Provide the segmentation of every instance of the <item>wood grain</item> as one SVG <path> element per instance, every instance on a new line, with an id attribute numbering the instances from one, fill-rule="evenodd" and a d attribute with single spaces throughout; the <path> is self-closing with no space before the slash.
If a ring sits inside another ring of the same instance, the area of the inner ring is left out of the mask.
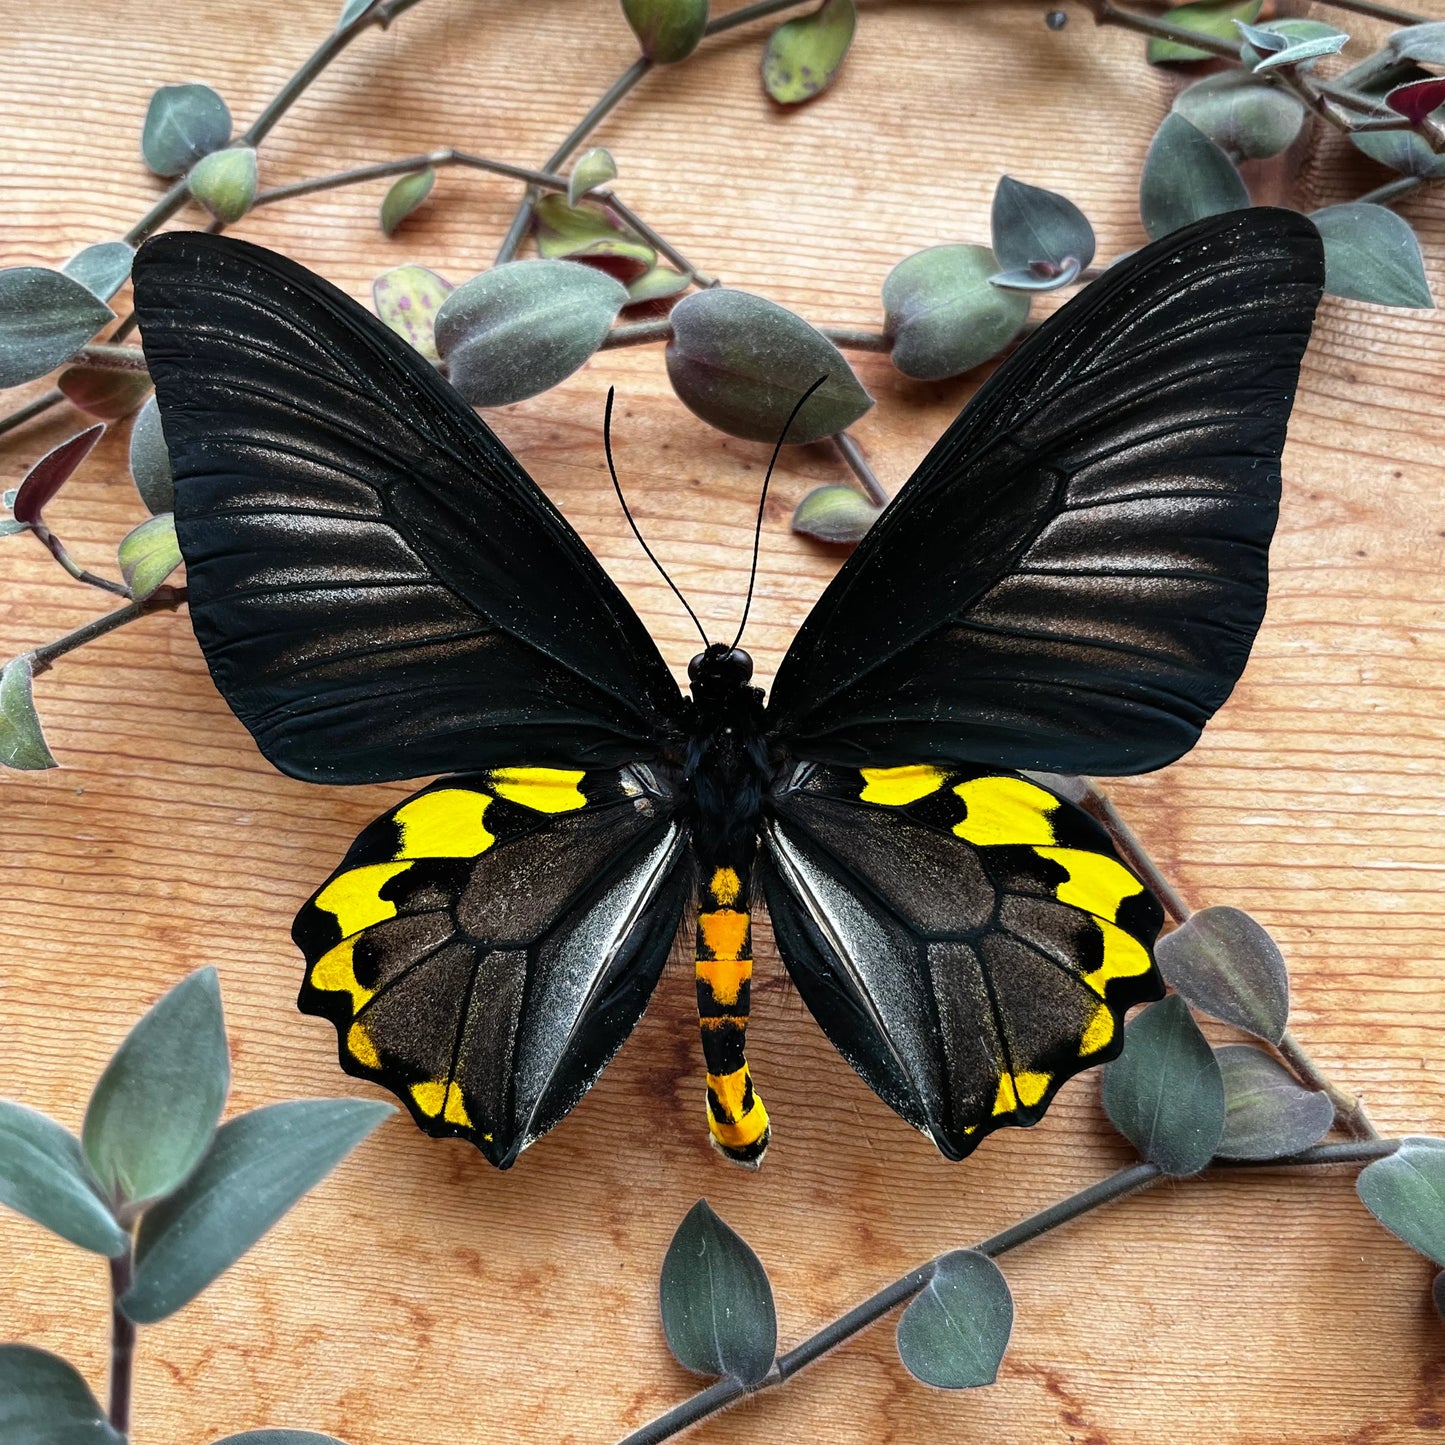
<path id="1" fill-rule="evenodd" d="M 808 1020 L 761 927 L 752 1057 L 775 1120 L 775 1148 L 757 1177 L 728 1168 L 707 1147 L 689 979 L 674 967 L 635 1036 L 573 1118 L 502 1177 L 463 1144 L 434 1144 L 396 1120 L 198 1302 L 141 1336 L 135 1445 L 201 1442 L 266 1422 L 328 1430 L 358 1445 L 502 1440 L 608 1442 L 695 1388 L 668 1356 L 656 1317 L 655 1277 L 672 1228 L 701 1194 L 751 1241 L 773 1273 L 785 1345 L 933 1252 L 968 1243 L 1124 1163 L 1089 1075 L 1071 1084 L 1039 1128 L 996 1137 L 963 1166 L 949 1166 L 870 1095 Z M 1294 1032 L 1389 1133 L 1445 1131 L 1439 770 L 1445 585 L 1440 482 L 1445 334 L 1434 315 L 1325 302 L 1292 429 L 1271 612 L 1243 683 L 1191 756 L 1163 773 L 1117 785 L 1118 802 L 1191 900 L 1250 908 L 1285 946 L 1294 978 Z M 997 1387 L 953 1397 L 909 1380 L 885 1324 L 791 1384 L 701 1428 L 698 1440 L 1073 1442 L 1395 1442 L 1430 1438 L 1445 1422 L 1445 1381 L 1426 1265 L 1369 1220 L 1346 1174 L 1265 1174 L 1168 1184 L 1007 1259 L 1019 1320 Z M 0 1090 L 78 1127 L 91 1081 L 139 1011 L 192 967 L 220 967 L 235 1058 L 234 1110 L 292 1096 L 367 1092 L 336 1072 L 330 1026 L 295 1014 L 292 913 L 360 827 L 405 790 L 309 788 L 272 773 L 214 692 L 183 616 L 157 616 L 65 659 L 37 688 L 60 772 L 2 778 Z M 876 325 L 879 284 L 894 261 L 927 243 L 986 238 L 989 196 L 1001 171 L 1067 191 L 1095 220 L 1104 257 L 1138 245 L 1135 177 L 1175 80 L 1143 66 L 1138 39 L 1082 20 L 1048 33 L 1036 6 L 869 3 L 836 90 L 797 113 L 771 108 L 756 84 L 762 26 L 739 31 L 648 80 L 597 135 L 617 155 L 626 199 L 706 269 L 828 324 Z M 218 0 L 52 0 L 11 14 L 0 43 L 0 263 L 52 263 L 131 224 L 158 191 L 136 156 L 140 119 L 155 84 L 204 78 L 246 122 L 334 22 L 335 0 L 247 6 Z M 363 39 L 328 72 L 262 150 L 266 185 L 449 143 L 522 163 L 539 161 L 635 53 L 613 0 L 429 0 L 386 33 Z M 600 417 L 605 387 L 618 385 L 617 458 L 642 525 L 708 623 L 736 617 L 765 447 L 725 439 L 687 414 L 668 389 L 659 348 L 606 352 L 559 389 L 489 418 L 632 597 L 676 666 L 691 654 L 688 625 L 627 534 L 602 472 Z M 447 172 L 429 204 L 389 242 L 375 228 L 380 186 L 276 206 L 238 228 L 313 265 L 360 297 L 385 266 L 416 259 L 458 280 L 488 264 L 516 199 L 508 183 Z M 105 1288 L 101 1264 L 10 1215 L 0 1217 L 0 1335 L 62 1352 L 103 1388 Z M 789 452 L 770 503 L 751 647 L 767 674 L 840 557 L 788 534 L 786 516 L 805 490 L 842 473 L 822 447 Z M 971 390 L 971 382 L 920 385 L 866 355 L 857 368 L 879 403 L 855 430 L 886 483 L 899 486 Z M 104 605 L 20 536 L 0 545 L 0 650 L 11 656 L 96 616 Z M 141 510 L 126 479 L 121 426 L 55 506 L 53 522 L 84 562 L 102 569 Z M 1383 177 L 1325 135 L 1254 177 L 1258 192 L 1309 207 L 1358 194 Z M 3 440 L 6 486 L 75 424 L 58 414 Z M 1425 194 L 1407 204 L 1441 289 L 1445 205 Z"/>

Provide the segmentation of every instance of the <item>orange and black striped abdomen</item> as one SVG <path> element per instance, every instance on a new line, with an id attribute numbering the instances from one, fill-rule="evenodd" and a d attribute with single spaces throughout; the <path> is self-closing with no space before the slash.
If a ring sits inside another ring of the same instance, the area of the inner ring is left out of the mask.
<path id="1" fill-rule="evenodd" d="M 715 867 L 700 880 L 696 958 L 696 985 L 702 1044 L 707 1070 L 707 1112 L 712 1143 L 726 1157 L 751 1168 L 759 1164 L 769 1142 L 768 1115 L 753 1087 L 745 1055 L 746 1029 L 749 1015 L 752 966 L 748 865 Z"/>

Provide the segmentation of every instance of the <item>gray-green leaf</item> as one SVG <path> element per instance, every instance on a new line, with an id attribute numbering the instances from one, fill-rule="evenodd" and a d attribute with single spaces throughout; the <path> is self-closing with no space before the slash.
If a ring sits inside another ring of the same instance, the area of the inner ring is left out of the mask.
<path id="1" fill-rule="evenodd" d="M 1225 1130 L 1215 1153 L 1225 1158 L 1272 1159 L 1295 1154 L 1319 1142 L 1331 1128 L 1335 1110 L 1324 1093 L 1301 1088 L 1285 1068 L 1252 1044 L 1222 1046 L 1215 1051 L 1224 1083 L 1226 1106 Z"/>
<path id="2" fill-rule="evenodd" d="M 280 1429 L 259 1429 L 229 1436 L 213 1443 L 216 1445 L 345 1445 L 342 1441 L 333 1436 L 307 1431 Z M 355 3 L 370 3 L 370 0 L 355 0 Z"/>
<path id="3" fill-rule="evenodd" d="M 354 24 L 357 19 L 375 4 L 377 0 L 345 0 L 338 18 L 336 29 L 343 30 Z"/>
<path id="4" fill-rule="evenodd" d="M 791 524 L 793 531 L 831 543 L 853 544 L 861 540 L 881 513 L 880 509 L 854 489 L 843 484 L 828 484 L 811 490 L 796 507 Z"/>
<path id="5" fill-rule="evenodd" d="M 575 163 L 568 178 L 567 203 L 575 207 L 586 193 L 616 178 L 618 173 L 614 158 L 606 148 L 594 147 L 584 152 Z"/>
<path id="6" fill-rule="evenodd" d="M 423 170 L 401 175 L 389 188 L 381 204 L 379 216 L 380 226 L 385 235 L 391 236 L 405 219 L 413 213 L 429 196 L 435 183 L 436 173 L 434 168 L 428 167 Z"/>
<path id="7" fill-rule="evenodd" d="M 58 766 L 46 743 L 33 703 L 32 690 L 32 660 L 30 654 L 23 654 L 9 661 L 0 672 L 0 765 L 19 770 L 42 770 Z"/>
<path id="8" fill-rule="evenodd" d="M 708 21 L 708 0 L 621 0 L 623 12 L 639 42 L 642 54 L 658 64 L 676 63 L 691 54 L 702 38 Z"/>
<path id="9" fill-rule="evenodd" d="M 454 289 L 451 283 L 437 273 L 424 266 L 408 263 L 390 270 L 375 278 L 372 286 L 373 304 L 379 318 L 405 339 L 426 358 L 436 364 L 440 359 L 435 340 L 435 321 L 438 310 Z"/>
<path id="10" fill-rule="evenodd" d="M 821 376 L 827 378 L 794 419 L 785 439 L 792 444 L 809 443 L 844 430 L 874 404 L 835 345 L 796 314 L 757 295 L 727 287 L 690 294 L 671 311 L 673 337 L 666 350 L 667 373 L 678 396 L 696 415 L 724 432 L 750 440 L 775 442 L 798 401 Z"/>
<path id="11" fill-rule="evenodd" d="M 1361 202 L 1348 202 L 1320 209 L 1310 215 L 1323 238 L 1326 264 L 1325 290 L 1333 295 L 1385 305 L 1424 308 L 1435 305 L 1425 275 L 1418 239 L 1406 221 L 1383 206 Z"/>
<path id="12" fill-rule="evenodd" d="M 937 379 L 959 374 L 994 357 L 1023 329 L 1031 305 L 1027 293 L 990 284 L 1000 268 L 992 249 L 979 245 L 957 244 L 932 247 L 910 255 L 894 267 L 882 285 L 886 335 L 890 338 L 892 363 L 904 374 L 921 379 Z"/>
<path id="13" fill-rule="evenodd" d="M 776 1352 L 776 1315 L 770 1284 L 760 1260 L 743 1239 L 716 1215 L 704 1199 L 693 1206 L 677 1230 L 665 1256 L 660 1279 L 660 1305 L 665 1336 L 672 1353 L 684 1367 L 699 1374 L 731 1377 L 748 1386 L 757 1385 L 770 1371 Z"/>
<path id="14" fill-rule="evenodd" d="M 691 284 L 691 277 L 666 265 L 658 264 L 628 284 L 628 305 L 669 299 L 686 290 Z"/>
<path id="15" fill-rule="evenodd" d="M 108 301 L 129 278 L 135 252 L 131 246 L 122 241 L 108 241 L 85 247 L 63 264 L 62 271 L 81 283 L 101 301 Z"/>
<path id="16" fill-rule="evenodd" d="M 37 1112 L 8 1100 L 0 1100 L 0 1203 L 19 1212 L 80 1247 L 105 1256 L 116 1257 L 127 1251 L 129 1240 L 95 1190 L 89 1177 L 79 1141 L 58 1123 Z"/>
<path id="17" fill-rule="evenodd" d="M 1175 6 L 1163 12 L 1162 18 L 1172 24 L 1218 40 L 1233 42 L 1238 40 L 1236 21 L 1254 22 L 1262 9 L 1262 0 L 1241 0 L 1237 3 L 1219 3 L 1215 0 L 1196 0 L 1192 3 Z M 1213 58 L 1213 53 L 1172 40 L 1156 38 L 1149 40 L 1146 57 L 1150 63 L 1189 62 Z"/>
<path id="18" fill-rule="evenodd" d="M 162 513 L 149 518 L 132 529 L 121 542 L 118 549 L 118 563 L 133 600 L 141 601 L 153 594 L 183 562 L 176 534 L 173 513 Z"/>
<path id="19" fill-rule="evenodd" d="M 976 1388 L 994 1383 L 1011 1334 L 1014 1313 L 1012 1297 L 1005 1278 L 993 1260 L 974 1250 L 957 1250 L 939 1258 L 928 1284 L 907 1306 L 897 1326 L 897 1348 L 903 1364 L 914 1377 L 927 1384 L 946 1389 Z"/>
<path id="20" fill-rule="evenodd" d="M 1384 131 L 1352 132 L 1349 138 L 1356 147 L 1377 162 L 1405 175 L 1431 179 L 1445 175 L 1445 156 L 1434 151 L 1424 137 L 1414 130 L 1402 129 Z"/>
<path id="21" fill-rule="evenodd" d="M 82 1134 L 86 1157 L 103 1190 L 124 1205 L 144 1204 L 172 1193 L 193 1170 L 213 1138 L 228 1091 L 231 1071 L 216 969 L 204 968 L 189 975 L 166 994 L 140 1019 L 111 1059 L 90 1097 Z"/>
<path id="22" fill-rule="evenodd" d="M 1156 960 L 1168 984 L 1201 1011 L 1277 1045 L 1287 1028 L 1289 1008 L 1288 974 L 1282 954 L 1266 930 L 1248 914 L 1233 907 L 1217 906 L 1197 911 L 1155 946 Z"/>
<path id="23" fill-rule="evenodd" d="M 150 1324 L 182 1308 L 236 1261 L 299 1200 L 316 1185 L 394 1109 L 388 1104 L 355 1098 L 288 1101 L 258 1109 L 228 1121 L 218 1130 L 208 1151 L 178 1191 L 145 1212 L 137 1238 L 135 1281 L 121 1302 L 126 1314 L 137 1323 Z"/>
<path id="24" fill-rule="evenodd" d="M 1363 1203 L 1384 1226 L 1437 1265 L 1445 1265 L 1445 1140 L 1406 1139 L 1395 1153 L 1369 1164 L 1357 1178 L 1357 1191 Z"/>
<path id="25" fill-rule="evenodd" d="M 1140 185 L 1140 212 L 1146 232 L 1154 240 L 1205 217 L 1249 206 L 1249 193 L 1232 161 L 1215 142 L 1179 113 L 1171 112 L 1163 121 L 1146 154 Z"/>
<path id="26" fill-rule="evenodd" d="M 232 120 L 229 110 L 221 96 L 209 86 L 198 84 L 161 86 L 152 95 L 144 122 L 141 146 L 146 165 L 156 174 L 169 178 L 188 170 L 196 161 L 226 145 L 231 138 Z"/>
<path id="27" fill-rule="evenodd" d="M 30 1346 L 12 1344 L 0 1346 L 0 1439 L 8 1445 L 125 1445 L 124 1437 L 109 1425 L 88 1385 L 76 1370 L 60 1357 Z"/>
<path id="28" fill-rule="evenodd" d="M 1277 86 L 1259 82 L 1244 72 L 1235 70 L 1209 76 L 1184 90 L 1175 100 L 1173 108 L 1229 154 L 1240 159 L 1263 159 L 1279 154 L 1295 141 L 1303 125 L 1306 112 L 1301 100 Z"/>
<path id="29" fill-rule="evenodd" d="M 1117 1129 L 1134 1145 L 1144 1159 L 1173 1176 L 1196 1174 L 1210 1162 L 1222 1137 L 1225 1120 L 1225 1098 L 1220 1065 L 1182 998 L 1175 995 L 1153 1005 L 1128 1023 L 1122 1055 L 1105 1066 L 1102 1096 L 1106 1112 Z"/>
<path id="30" fill-rule="evenodd" d="M 1096 249 L 1093 229 L 1081 210 L 1066 197 L 1042 188 L 1028 185 L 1005 175 L 998 182 L 992 203 L 991 220 L 992 250 L 1002 270 L 1028 270 L 1040 260 L 1062 269 L 1072 257 L 1079 270 L 1090 265 Z"/>
<path id="31" fill-rule="evenodd" d="M 581 367 L 597 350 L 628 296 L 625 288 L 613 278 L 579 264 L 557 260 L 516 261 L 492 268 L 458 287 L 437 310 L 435 330 L 436 346 L 447 364 L 450 380 L 472 406 L 501 406 L 547 391 Z"/>
<path id="32" fill-rule="evenodd" d="M 56 379 L 56 385 L 73 406 L 105 421 L 120 420 L 136 411 L 151 392 L 151 381 L 147 372 L 78 365 L 65 368 Z"/>
<path id="33" fill-rule="evenodd" d="M 41 267 L 26 266 L 0 269 L 0 388 L 13 387 L 47 374 L 68 359 L 115 316 L 111 309 L 80 281 L 64 273 Z"/>
<path id="34" fill-rule="evenodd" d="M 1392 33 L 1386 42 L 1390 51 L 1401 60 L 1412 60 L 1422 65 L 1445 65 L 1445 21 L 1432 21 L 1403 28 Z"/>
<path id="35" fill-rule="evenodd" d="M 212 152 L 197 162 L 188 174 L 188 184 L 192 195 L 210 210 L 217 219 L 228 225 L 240 220 L 250 208 L 257 189 L 257 154 L 250 146 L 238 146 Z"/>
<path id="36" fill-rule="evenodd" d="M 770 36 L 762 61 L 763 84 L 769 96 L 779 104 L 792 105 L 812 99 L 833 83 L 850 46 L 856 29 L 857 17 L 855 0 L 824 0 L 819 8 L 810 14 L 782 23 Z"/>
<path id="37" fill-rule="evenodd" d="M 169 512 L 174 509 L 174 483 L 156 398 L 152 396 L 143 405 L 133 421 L 129 442 L 129 468 L 142 501 L 153 515 Z"/>

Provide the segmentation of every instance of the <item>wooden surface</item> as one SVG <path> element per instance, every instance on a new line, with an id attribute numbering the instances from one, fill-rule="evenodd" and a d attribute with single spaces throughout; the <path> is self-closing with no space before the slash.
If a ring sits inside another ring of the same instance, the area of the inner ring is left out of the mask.
<path id="1" fill-rule="evenodd" d="M 667 1354 L 656 1315 L 656 1274 L 673 1227 L 701 1194 L 752 1242 L 773 1274 L 785 1346 L 933 1252 L 966 1244 L 1103 1175 L 1129 1158 L 1098 1107 L 1097 1074 L 1073 1082 L 1038 1129 L 995 1136 L 965 1165 L 949 1165 L 871 1096 L 813 1027 L 761 927 L 751 1054 L 777 1138 L 759 1176 L 731 1169 L 707 1148 L 690 977 L 674 965 L 633 1039 L 571 1119 L 500 1176 L 462 1143 L 433 1144 L 398 1117 L 195 1305 L 142 1335 L 135 1406 L 137 1445 L 201 1442 L 268 1422 L 327 1430 L 357 1445 L 614 1439 L 695 1388 Z M 1117 785 L 1118 802 L 1191 900 L 1248 907 L 1276 933 L 1293 969 L 1295 1033 L 1389 1133 L 1445 1131 L 1439 797 L 1445 330 L 1433 315 L 1324 303 L 1293 422 L 1270 615 L 1242 684 L 1191 756 L 1163 773 Z M 1016 1445 L 1191 1441 L 1390 1442 L 1430 1438 L 1445 1419 L 1440 1327 L 1427 1302 L 1431 1269 L 1368 1219 L 1345 1172 L 1171 1183 L 1008 1258 L 1018 1324 L 996 1388 L 951 1396 L 916 1385 L 898 1364 L 888 1323 L 792 1383 L 698 1431 L 708 1442 L 964 1440 Z M 0 1090 L 78 1127 L 90 1083 L 135 1016 L 192 967 L 220 967 L 235 1061 L 234 1110 L 298 1095 L 370 1092 L 336 1072 L 331 1026 L 296 1015 L 292 913 L 364 823 L 407 790 L 310 788 L 272 773 L 213 690 L 184 616 L 158 616 L 64 660 L 36 689 L 60 772 L 2 777 Z M 675 71 L 653 75 L 597 136 L 619 159 L 622 195 L 706 269 L 827 323 L 872 327 L 888 267 L 927 243 L 987 239 L 988 202 L 1000 171 L 1067 191 L 1094 219 L 1105 258 L 1138 244 L 1137 168 L 1175 82 L 1143 66 L 1141 41 L 1083 20 L 1050 34 L 1037 7 L 871 3 L 835 92 L 795 114 L 771 108 L 756 81 L 763 26 L 733 33 Z M 219 87 L 244 124 L 333 23 L 336 0 L 244 5 L 222 0 L 52 0 L 11 13 L 0 41 L 0 264 L 53 263 L 130 225 L 159 189 L 137 160 L 139 124 L 154 85 L 198 78 Z M 363 38 L 320 82 L 262 150 L 268 185 L 444 144 L 535 164 L 635 54 L 614 0 L 428 0 L 387 33 Z M 681 408 L 656 347 L 605 353 L 557 390 L 488 418 L 603 558 L 679 667 L 694 649 L 686 621 L 627 535 L 601 469 L 604 388 L 618 385 L 617 460 L 647 534 L 709 624 L 737 617 L 764 447 L 722 438 Z M 490 177 L 445 173 L 427 209 L 389 242 L 375 228 L 379 186 L 284 204 L 237 228 L 318 268 L 359 297 L 385 266 L 416 259 L 460 280 L 490 262 L 516 192 Z M 15 1216 L 0 1216 L 0 1335 L 62 1352 L 102 1388 L 106 1351 L 104 1266 Z M 788 512 L 807 488 L 843 475 L 825 448 L 789 452 L 770 503 L 750 646 L 767 675 L 839 557 L 788 534 Z M 879 356 L 856 358 L 878 405 L 855 428 L 884 481 L 897 488 L 972 388 L 906 382 Z M 104 604 L 20 536 L 0 544 L 0 652 L 13 656 L 95 616 Z M 84 560 L 102 568 L 141 511 L 125 475 L 122 425 L 53 508 L 53 523 Z M 1307 207 L 1349 198 L 1382 178 L 1326 137 L 1255 180 Z M 59 414 L 0 442 L 5 486 L 76 424 Z M 1445 205 L 1423 196 L 1404 209 L 1420 225 L 1437 293 L 1445 292 Z"/>

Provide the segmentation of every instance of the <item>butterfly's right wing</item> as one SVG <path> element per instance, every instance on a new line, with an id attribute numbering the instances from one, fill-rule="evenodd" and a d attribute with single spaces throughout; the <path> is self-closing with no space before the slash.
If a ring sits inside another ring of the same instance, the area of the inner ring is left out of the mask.
<path id="1" fill-rule="evenodd" d="M 371 782 L 513 763 L 606 767 L 652 757 L 680 714 L 682 696 L 640 620 L 566 521 L 479 418 L 421 356 L 350 298 L 293 261 L 241 241 L 199 233 L 174 233 L 148 241 L 134 263 L 136 306 L 175 475 L 177 532 L 186 562 L 192 621 L 218 688 L 272 763 L 293 777 L 335 783 Z"/>

